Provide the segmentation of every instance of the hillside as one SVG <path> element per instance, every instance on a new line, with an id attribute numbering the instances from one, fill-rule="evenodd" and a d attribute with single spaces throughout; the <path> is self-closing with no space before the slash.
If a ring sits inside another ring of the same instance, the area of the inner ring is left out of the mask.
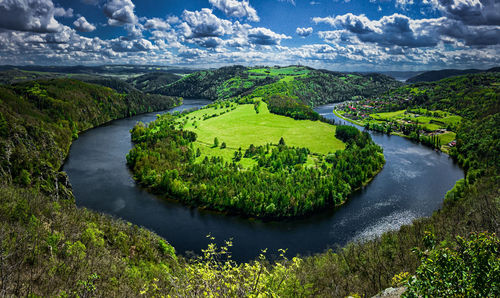
<path id="1" fill-rule="evenodd" d="M 48 79 L 55 78 L 61 76 L 61 74 L 55 73 L 42 72 L 26 71 L 15 68 L 11 69 L 0 71 L 0 84 L 10 84 L 34 80 L 39 79 Z"/>
<path id="2" fill-rule="evenodd" d="M 322 70 L 318 70 L 301 66 L 254 68 L 248 68 L 241 66 L 225 67 L 215 70 L 200 71 L 187 76 L 178 81 L 157 90 L 155 92 L 166 95 L 181 96 L 188 98 L 229 99 L 235 97 L 251 98 L 260 97 L 266 100 L 266 96 L 281 95 L 291 97 L 311 106 L 332 102 L 337 102 L 354 98 L 375 96 L 393 88 L 401 86 L 401 83 L 387 76 L 379 74 L 346 74 Z"/>
<path id="3" fill-rule="evenodd" d="M 174 266 L 176 261 L 173 248 L 161 239 L 148 231 L 91 211 L 76 208 L 70 184 L 65 173 L 59 171 L 67 155 L 72 141 L 82 131 L 128 115 L 133 111 L 138 113 L 169 108 L 181 103 L 179 98 L 164 97 L 155 102 L 139 97 L 132 98 L 108 88 L 69 79 L 53 79 L 23 83 L 10 86 L 0 86 L 0 252 L 0 287 L 2 295 L 15 296 L 25 296 L 31 293 L 47 296 L 66 295 L 93 295 L 112 292 L 124 294 L 138 291 L 145 281 L 133 272 L 140 266 Z M 88 285 L 100 284 L 98 291 Z"/>
<path id="4" fill-rule="evenodd" d="M 144 92 L 148 93 L 152 92 L 157 89 L 170 84 L 182 78 L 182 76 L 176 74 L 164 72 L 154 72 L 127 79 L 127 82 L 131 84 L 136 88 Z"/>
<path id="5" fill-rule="evenodd" d="M 500 71 L 500 67 L 496 67 L 485 70 L 475 69 L 466 69 L 462 70 L 458 69 L 447 69 L 432 71 L 427 71 L 410 78 L 406 80 L 407 83 L 430 82 L 438 81 L 449 77 L 470 74 L 474 74 L 484 72 L 496 72 Z"/>

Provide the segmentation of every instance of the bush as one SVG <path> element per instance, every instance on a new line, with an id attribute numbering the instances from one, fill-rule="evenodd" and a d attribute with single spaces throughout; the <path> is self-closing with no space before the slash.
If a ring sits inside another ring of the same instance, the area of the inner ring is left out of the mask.
<path id="1" fill-rule="evenodd" d="M 441 297 L 456 296 L 479 297 L 500 297 L 500 241 L 494 234 L 484 233 L 474 233 L 466 240 L 458 235 L 455 248 L 435 248 L 434 234 L 428 233 L 426 239 L 428 249 L 424 251 L 418 249 L 414 250 L 420 258 L 422 263 L 417 269 L 416 274 L 408 283 L 408 289 L 403 296 L 410 297 Z"/>

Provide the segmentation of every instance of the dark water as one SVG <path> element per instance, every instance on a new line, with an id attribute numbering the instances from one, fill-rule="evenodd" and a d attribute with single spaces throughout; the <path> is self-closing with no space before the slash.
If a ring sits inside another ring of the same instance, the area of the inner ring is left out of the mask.
<path id="1" fill-rule="evenodd" d="M 459 167 L 446 155 L 400 137 L 372 133 L 373 140 L 383 147 L 386 160 L 385 167 L 366 188 L 354 194 L 346 204 L 336 210 L 328 210 L 305 219 L 276 222 L 265 222 L 218 214 L 187 207 L 175 202 L 168 202 L 148 193 L 137 186 L 126 166 L 125 156 L 132 147 L 129 131 L 137 121 L 147 122 L 155 119 L 156 112 L 113 122 L 105 126 L 93 129 L 83 134 L 72 145 L 69 157 L 64 167 L 70 178 L 78 206 L 85 207 L 116 216 L 154 231 L 165 238 L 181 253 L 188 251 L 199 252 L 209 244 L 206 235 L 211 234 L 219 244 L 232 237 L 234 245 L 232 249 L 234 258 L 241 261 L 254 258 L 266 247 L 270 256 L 280 248 L 288 248 L 288 255 L 316 253 L 338 245 L 344 245 L 347 241 L 369 238 L 411 222 L 415 218 L 427 216 L 440 207 L 445 194 L 463 174 Z M 179 110 L 207 104 L 205 100 L 185 100 L 185 104 L 172 110 Z M 333 105 L 326 105 L 315 109 L 327 118 L 336 118 L 332 113 Z"/>

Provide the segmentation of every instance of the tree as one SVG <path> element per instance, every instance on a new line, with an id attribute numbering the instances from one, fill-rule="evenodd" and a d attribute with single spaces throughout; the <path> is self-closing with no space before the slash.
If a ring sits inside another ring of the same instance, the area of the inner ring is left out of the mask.
<path id="1" fill-rule="evenodd" d="M 279 145 L 284 146 L 287 144 L 285 142 L 282 136 L 279 141 Z"/>
<path id="2" fill-rule="evenodd" d="M 214 140 L 214 147 L 218 147 L 219 145 L 219 141 L 217 137 L 215 137 Z"/>
<path id="3" fill-rule="evenodd" d="M 498 297 L 500 293 L 500 241 L 495 234 L 483 233 L 475 233 L 470 235 L 467 240 L 457 235 L 456 242 L 453 248 L 443 247 L 437 247 L 435 236 L 428 231 L 424 239 L 427 250 L 423 251 L 418 249 L 414 250 L 422 261 L 421 265 L 417 268 L 415 277 L 411 278 L 408 283 L 408 289 L 404 296 L 409 297 L 455 296 L 474 297 Z"/>
<path id="4" fill-rule="evenodd" d="M 220 148 L 222 149 L 226 148 L 226 143 L 224 142 L 223 141 Z"/>
<path id="5" fill-rule="evenodd" d="M 0 113 L 0 136 L 4 136 L 4 137 L 8 135 L 8 124 L 5 118 L 1 112 Z"/>

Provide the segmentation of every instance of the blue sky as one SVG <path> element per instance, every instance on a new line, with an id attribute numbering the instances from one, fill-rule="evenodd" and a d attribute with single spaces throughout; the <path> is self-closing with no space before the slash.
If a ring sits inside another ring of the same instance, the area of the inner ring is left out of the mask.
<path id="1" fill-rule="evenodd" d="M 0 0 L 0 64 L 51 64 L 55 65 L 146 64 L 198 67 L 215 67 L 234 64 L 253 65 L 280 65 L 299 64 L 342 71 L 417 70 L 448 68 L 489 68 L 500 64 L 500 0 L 288 0 L 183 0 Z"/>

